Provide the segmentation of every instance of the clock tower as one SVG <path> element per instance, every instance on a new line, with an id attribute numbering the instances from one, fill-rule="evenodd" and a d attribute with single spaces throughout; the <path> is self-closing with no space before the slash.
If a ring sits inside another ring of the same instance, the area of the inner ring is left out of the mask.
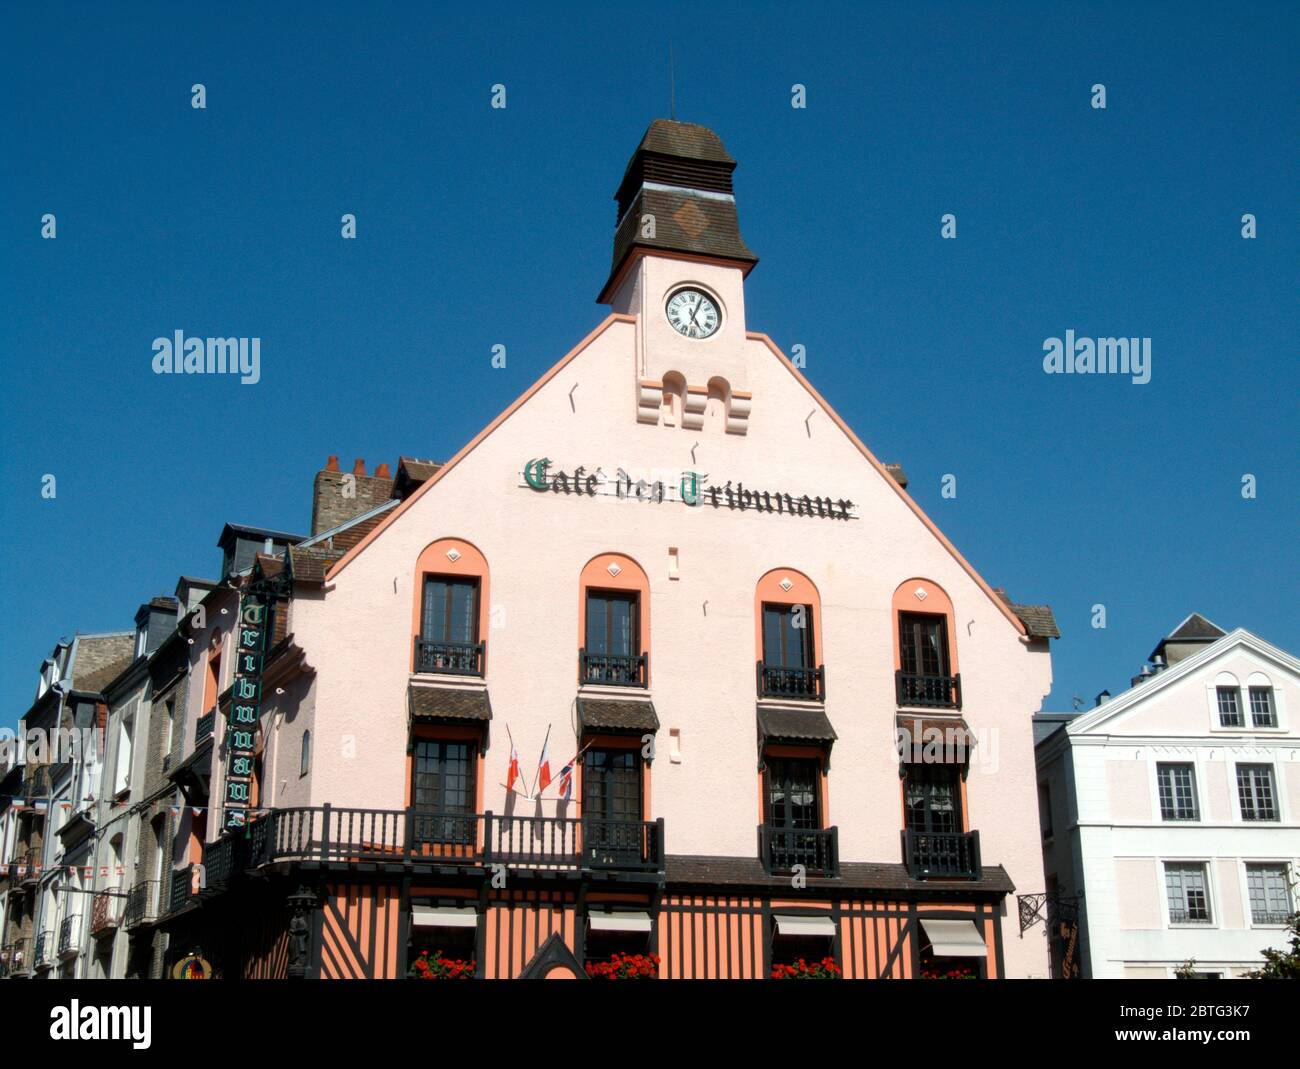
<path id="1" fill-rule="evenodd" d="M 741 238 L 732 181 L 736 164 L 714 132 L 700 125 L 659 119 L 650 125 L 633 155 L 615 195 L 618 213 L 611 272 L 597 300 L 617 312 L 637 317 L 637 421 L 703 430 L 709 424 L 733 434 L 745 434 L 750 406 L 743 282 L 758 260 Z"/>

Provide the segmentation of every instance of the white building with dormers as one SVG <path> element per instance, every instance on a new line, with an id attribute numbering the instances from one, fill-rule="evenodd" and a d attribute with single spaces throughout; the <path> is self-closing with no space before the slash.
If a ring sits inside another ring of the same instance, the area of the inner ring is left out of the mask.
<path id="1" fill-rule="evenodd" d="M 1036 746 L 1046 883 L 1067 905 L 1080 895 L 1078 957 L 1084 976 L 1096 978 L 1168 978 L 1190 961 L 1199 975 L 1227 978 L 1240 976 L 1262 964 L 1262 950 L 1286 945 L 1285 919 L 1296 907 L 1300 863 L 1300 660 L 1244 629 L 1226 632 L 1194 613 L 1159 643 L 1130 689 L 1075 717 L 1040 717 L 1040 729 L 1062 719 Z"/>

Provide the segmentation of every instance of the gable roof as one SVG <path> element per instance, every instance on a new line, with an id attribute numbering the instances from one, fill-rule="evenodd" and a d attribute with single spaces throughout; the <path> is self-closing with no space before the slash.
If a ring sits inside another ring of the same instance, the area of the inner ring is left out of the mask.
<path id="1" fill-rule="evenodd" d="M 1159 642 L 1148 656 L 1148 660 L 1153 660 L 1158 655 L 1163 653 L 1167 643 L 1208 643 L 1216 640 L 1227 633 L 1199 613 L 1193 612 L 1186 617 L 1173 631 Z"/>
<path id="2" fill-rule="evenodd" d="M 544 374 L 466 445 L 390 512 L 354 546 L 328 568 L 322 580 L 330 583 L 361 553 L 408 509 L 436 485 L 482 442 L 615 323 L 636 324 L 636 316 L 612 313 Z M 879 474 L 885 483 L 925 526 L 985 594 L 992 603 L 1020 634 L 1029 635 L 1030 631 L 1022 620 L 976 571 L 830 405 L 767 335 L 759 332 L 746 332 L 746 339 L 764 344 Z"/>
<path id="3" fill-rule="evenodd" d="M 1123 713 L 1131 707 L 1193 673 L 1231 649 L 1244 647 L 1283 666 L 1300 676 L 1300 660 L 1243 628 L 1237 628 L 1216 641 L 1147 680 L 1136 684 L 1122 694 L 1087 712 L 1077 715 L 1065 728 L 1068 735 L 1085 734 Z"/>

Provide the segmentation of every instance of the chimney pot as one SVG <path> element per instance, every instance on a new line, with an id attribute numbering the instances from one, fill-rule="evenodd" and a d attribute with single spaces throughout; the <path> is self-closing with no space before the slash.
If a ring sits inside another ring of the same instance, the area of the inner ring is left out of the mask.
<path id="1" fill-rule="evenodd" d="M 357 458 L 354 462 L 354 466 L 352 474 L 356 476 L 365 476 L 366 474 L 365 463 L 364 458 Z"/>
<path id="2" fill-rule="evenodd" d="M 339 471 L 338 455 L 330 455 L 325 470 L 330 471 Z"/>
<path id="3" fill-rule="evenodd" d="M 376 469 L 374 473 L 375 477 L 384 479 L 391 478 L 388 463 L 381 463 Z"/>

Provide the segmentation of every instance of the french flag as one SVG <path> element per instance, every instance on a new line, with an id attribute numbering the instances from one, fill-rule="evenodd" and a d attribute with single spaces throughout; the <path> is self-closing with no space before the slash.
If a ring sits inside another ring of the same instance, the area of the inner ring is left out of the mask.
<path id="1" fill-rule="evenodd" d="M 562 768 L 559 781 L 559 799 L 563 801 L 571 800 L 573 792 L 573 768 L 574 762 L 571 761 Z"/>
<path id="2" fill-rule="evenodd" d="M 517 750 L 512 740 L 511 747 L 510 760 L 507 777 L 506 787 L 507 791 L 511 791 L 516 781 L 519 777 L 519 760 Z"/>
<path id="3" fill-rule="evenodd" d="M 549 738 L 544 744 L 543 750 L 539 761 L 538 782 L 537 794 L 540 795 L 552 781 L 552 777 L 549 762 Z"/>

